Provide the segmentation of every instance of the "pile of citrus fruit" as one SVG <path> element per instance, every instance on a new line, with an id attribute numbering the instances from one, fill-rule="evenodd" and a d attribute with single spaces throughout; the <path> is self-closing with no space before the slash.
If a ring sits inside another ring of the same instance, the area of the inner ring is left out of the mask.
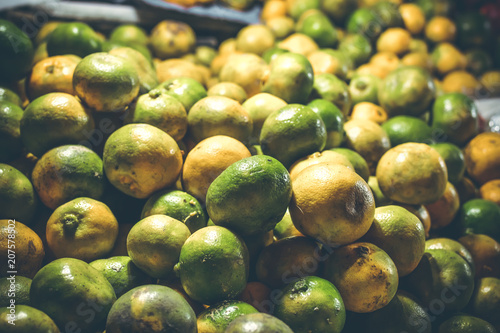
<path id="1" fill-rule="evenodd" d="M 500 96 L 500 42 L 493 14 L 496 4 L 485 5 L 484 16 L 477 10 L 461 10 L 471 2 L 443 0 L 391 1 L 361 0 L 265 0 L 261 24 L 244 27 L 232 38 L 221 41 L 217 48 L 197 43 L 196 33 L 186 23 L 164 20 L 149 31 L 135 25 L 122 25 L 105 34 L 82 22 L 47 22 L 31 40 L 15 23 L 0 19 L 0 332 L 223 332 L 440 332 L 499 332 L 500 321 L 500 136 L 479 115 L 474 99 Z"/>

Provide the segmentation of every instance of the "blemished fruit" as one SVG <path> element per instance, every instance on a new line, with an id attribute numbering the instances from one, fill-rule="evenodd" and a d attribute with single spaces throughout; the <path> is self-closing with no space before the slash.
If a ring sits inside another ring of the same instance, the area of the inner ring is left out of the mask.
<path id="1" fill-rule="evenodd" d="M 394 263 L 387 253 L 378 247 L 370 243 L 362 242 L 358 242 L 343 246 L 334 251 L 332 255 L 326 261 L 323 276 L 337 287 L 344 302 L 346 310 L 361 313 L 368 313 L 382 308 L 388 304 L 395 295 L 399 284 L 397 269 Z"/>
<path id="2" fill-rule="evenodd" d="M 42 262 L 45 255 L 45 250 L 41 238 L 30 228 L 19 221 L 11 220 L 0 220 L 0 251 L 0 259 L 2 260 L 0 266 L 2 270 L 1 276 L 10 276 L 10 274 L 15 274 L 29 278 L 32 278 L 42 266 Z M 11 244 L 15 244 L 15 250 L 16 258 L 12 259 L 12 253 L 13 249 Z M 12 267 L 8 265 L 14 265 L 16 273 L 6 273 L 12 271 Z M 15 243 L 12 243 L 13 239 Z"/>
<path id="3" fill-rule="evenodd" d="M 106 333 L 134 332 L 163 332 L 167 326 L 170 332 L 178 332 L 193 333 L 197 332 L 196 325 L 196 316 L 192 308 L 182 295 L 175 290 L 166 286 L 149 284 L 134 288 L 123 295 L 115 302 L 109 311 L 106 322 Z"/>
<path id="4" fill-rule="evenodd" d="M 37 162 L 32 173 L 32 179 L 33 185 L 41 201 L 49 208 L 54 209 L 67 202 L 78 197 L 88 197 L 94 199 L 99 200 L 103 194 L 105 185 L 103 162 L 97 154 L 85 146 L 79 145 L 64 145 L 52 149 L 46 152 Z"/>
<path id="5" fill-rule="evenodd" d="M 297 280 L 289 284 L 281 290 L 282 294 L 277 303 L 273 315 L 280 319 L 286 324 L 295 332 L 325 332 L 338 333 L 342 331 L 345 323 L 345 308 L 343 300 L 339 291 L 332 283 L 322 278 L 315 276 L 309 276 Z"/>
<path id="6" fill-rule="evenodd" d="M 370 188 L 366 182 L 351 169 L 344 166 L 325 163 L 320 163 L 309 167 L 303 170 L 292 183 L 293 193 L 289 208 L 292 220 L 296 228 L 303 234 L 314 238 L 326 244 L 333 245 L 347 244 L 357 240 L 367 232 L 373 221 L 375 206 L 374 198 Z"/>
<path id="7" fill-rule="evenodd" d="M 68 257 L 79 259 L 89 262 L 101 257 L 111 251 L 117 238 L 118 232 L 118 223 L 115 217 L 107 205 L 94 199 L 81 197 L 70 201 L 58 207 L 52 214 L 47 222 L 46 229 L 46 236 L 49 247 L 57 258 Z"/>
<path id="8" fill-rule="evenodd" d="M 405 276 L 412 272 L 417 266 L 424 253 L 425 247 L 425 234 L 424 227 L 417 217 L 402 207 L 393 205 L 375 208 L 375 213 L 374 220 L 369 230 L 363 237 L 364 241 L 377 245 L 390 256 L 397 268 L 399 277 Z"/>

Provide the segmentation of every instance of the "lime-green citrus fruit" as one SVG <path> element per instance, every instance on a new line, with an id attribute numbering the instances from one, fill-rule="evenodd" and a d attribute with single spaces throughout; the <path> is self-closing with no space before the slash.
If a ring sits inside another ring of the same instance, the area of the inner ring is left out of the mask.
<path id="1" fill-rule="evenodd" d="M 181 281 L 183 288 L 191 298 L 204 304 L 213 304 L 220 301 L 234 298 L 240 294 L 246 286 L 249 270 L 249 255 L 245 244 L 238 236 L 228 229 L 218 226 L 210 226 L 201 229 L 192 234 L 186 241 L 182 247 L 178 264 L 175 266 L 175 270 Z"/>
<path id="2" fill-rule="evenodd" d="M 320 48 L 333 48 L 337 46 L 338 41 L 337 30 L 331 21 L 324 13 L 319 10 L 312 10 L 303 13 L 300 17 L 296 25 L 296 31 L 304 34 L 312 38 L 317 43 Z"/>
<path id="3" fill-rule="evenodd" d="M 145 332 L 158 333 L 167 331 L 189 333 L 196 333 L 196 316 L 193 310 L 189 304 L 179 292 L 167 286 L 149 284 L 137 287 L 129 291 L 118 299 L 111 308 L 107 317 L 106 328 L 106 333 L 137 332 Z"/>
<path id="4" fill-rule="evenodd" d="M 138 76 L 140 89 L 138 93 L 143 94 L 148 92 L 154 88 L 159 84 L 157 75 L 155 69 L 152 64 L 150 60 L 140 52 L 131 47 L 120 47 L 112 49 L 107 53 L 117 56 L 131 63 L 136 70 Z"/>
<path id="5" fill-rule="evenodd" d="M 282 333 L 293 333 L 289 326 L 279 319 L 271 315 L 264 313 L 256 313 L 252 314 L 247 314 L 240 316 L 232 321 L 226 329 L 224 333 L 265 333 L 269 332 Z"/>
<path id="6" fill-rule="evenodd" d="M 38 200 L 36 193 L 31 182 L 22 172 L 11 166 L 6 164 L 0 164 L 0 219 L 14 219 L 22 222 L 28 225 L 30 224 L 35 213 Z"/>
<path id="7" fill-rule="evenodd" d="M 29 294 L 30 289 L 32 280 L 30 278 L 22 276 L 8 276 L 0 278 L 0 307 L 8 307 L 11 303 L 11 299 L 15 300 L 15 305 L 30 305 L 30 301 Z"/>
<path id="8" fill-rule="evenodd" d="M 409 142 L 426 143 L 432 143 L 432 129 L 426 122 L 419 118 L 410 116 L 396 116 L 391 118 L 382 124 L 382 127 L 388 135 L 392 146 L 397 146 L 397 145 Z"/>
<path id="9" fill-rule="evenodd" d="M 448 181 L 453 184 L 459 183 L 463 179 L 465 171 L 465 162 L 464 155 L 461 149 L 457 146 L 451 143 L 447 142 L 440 142 L 442 143 L 431 144 L 430 146 L 436 150 L 441 156 L 444 160 L 447 168 L 448 174 Z"/>
<path id="10" fill-rule="evenodd" d="M 11 90 L 11 89 L 4 87 L 0 87 L 0 100 L 10 102 L 20 107 L 22 107 L 22 101 L 18 94 Z"/>
<path id="11" fill-rule="evenodd" d="M 33 185 L 39 197 L 44 204 L 51 209 L 55 209 L 61 205 L 77 197 L 87 197 L 99 200 L 103 194 L 105 186 L 105 180 L 102 160 L 95 152 L 81 145 L 64 145 L 52 149 L 45 153 L 37 162 L 32 173 L 32 179 Z"/>
<path id="12" fill-rule="evenodd" d="M 37 333 L 60 333 L 59 329 L 52 319 L 45 313 L 33 307 L 25 305 L 16 305 L 15 310 L 15 320 L 13 320 L 11 309 L 4 307 L 0 309 L 0 328 L 3 332 L 20 333 L 28 332 Z"/>
<path id="13" fill-rule="evenodd" d="M 382 25 L 378 22 L 376 12 L 370 8 L 359 8 L 352 13 L 347 20 L 346 26 L 348 33 L 355 33 L 360 34 L 367 37 L 372 41 L 376 40 L 382 31 Z"/>
<path id="14" fill-rule="evenodd" d="M 209 333 L 226 332 L 226 329 L 232 321 L 241 316 L 246 314 L 257 313 L 259 312 L 251 305 L 242 301 L 234 300 L 225 300 L 209 307 L 199 314 L 197 318 L 197 324 L 198 332 Z"/>
<path id="15" fill-rule="evenodd" d="M 394 202 L 393 201 L 386 197 L 382 192 L 378 183 L 378 179 L 374 176 L 370 176 L 367 182 L 371 189 L 375 200 L 375 203 L 376 207 L 386 206 L 391 204 Z"/>
<path id="16" fill-rule="evenodd" d="M 434 313 L 439 308 L 437 315 L 459 311 L 465 307 L 470 300 L 474 287 L 474 275 L 467 261 L 453 251 L 442 249 L 428 249 L 425 253 L 416 269 L 406 277 L 405 286 L 412 292 L 419 297 L 421 304 L 425 307 L 432 308 Z"/>
<path id="17" fill-rule="evenodd" d="M 356 66 L 360 66 L 368 61 L 372 53 L 373 49 L 369 39 L 364 36 L 360 34 L 347 34 L 341 41 L 339 45 L 339 50 L 343 52 L 353 61 Z"/>
<path id="18" fill-rule="evenodd" d="M 139 43 L 145 45 L 149 42 L 148 41 L 147 32 L 139 26 L 131 24 L 123 24 L 118 26 L 112 30 L 109 36 L 109 41 L 121 42 L 126 44 L 133 43 Z"/>
<path id="19" fill-rule="evenodd" d="M 197 199 L 188 193 L 178 190 L 167 189 L 154 193 L 144 205 L 141 215 L 141 219 L 151 215 L 160 214 L 169 216 L 186 224 L 190 231 L 192 233 L 206 226 L 208 218 L 203 207 Z"/>
<path id="20" fill-rule="evenodd" d="M 347 117 L 350 111 L 352 105 L 352 101 L 348 86 L 345 82 L 333 74 L 327 73 L 315 75 L 313 89 L 311 93 L 311 98 L 317 99 L 318 98 L 324 99 L 333 103 L 341 110 L 345 117 Z"/>
<path id="21" fill-rule="evenodd" d="M 152 125 L 162 130 L 171 136 L 175 141 L 179 141 L 183 138 L 187 131 L 188 123 L 186 110 L 180 101 L 170 95 L 164 89 L 154 89 L 143 95 L 141 95 L 131 108 L 126 111 L 126 115 L 124 119 L 124 124 L 135 123 L 144 123 Z"/>
<path id="22" fill-rule="evenodd" d="M 78 327 L 84 331 L 88 332 L 103 331 L 107 315 L 113 304 L 116 300 L 116 296 L 112 286 L 102 273 L 83 261 L 71 258 L 62 258 L 51 262 L 40 269 L 33 279 L 30 291 L 30 299 L 33 306 L 49 315 L 57 325 L 65 330 L 71 327 Z M 81 315 L 84 310 L 87 315 Z M 92 314 L 92 320 L 88 320 Z"/>
<path id="23" fill-rule="evenodd" d="M 432 333 L 432 321 L 427 309 L 421 306 L 417 298 L 410 294 L 402 290 L 398 290 L 395 296 L 390 303 L 381 309 L 360 316 L 357 324 L 363 326 L 358 328 L 358 332 L 361 329 L 376 333 L 398 333 L 402 332 L 413 333 Z M 356 320 L 352 317 L 348 319 Z"/>
<path id="24" fill-rule="evenodd" d="M 340 333 L 344 327 L 345 321 L 345 309 L 343 299 L 334 284 L 322 278 L 315 276 L 311 276 L 301 278 L 289 284 L 281 290 L 281 296 L 275 306 L 273 315 L 280 319 L 290 327 L 295 332 L 323 332 Z"/>
<path id="25" fill-rule="evenodd" d="M 462 314 L 456 314 L 451 317 L 443 322 L 439 326 L 438 333 L 493 333 L 497 332 L 493 325 L 486 321 L 482 319 L 470 315 Z"/>
<path id="26" fill-rule="evenodd" d="M 230 98 L 222 96 L 209 96 L 200 100 L 193 105 L 188 114 L 188 118 L 189 133 L 190 137 L 197 143 L 209 137 L 219 135 L 224 135 L 232 137 L 244 143 L 248 142 L 253 129 L 253 123 L 251 118 L 247 111 L 243 108 L 239 102 Z"/>
<path id="27" fill-rule="evenodd" d="M 286 167 L 290 167 L 294 162 L 300 158 L 317 151 L 321 151 L 325 146 L 327 137 L 326 127 L 320 115 L 316 113 L 309 107 L 298 104 L 290 104 L 282 108 L 271 113 L 264 122 L 260 135 L 260 142 L 263 153 L 274 157 L 282 163 Z"/>
<path id="28" fill-rule="evenodd" d="M 425 245 L 425 250 L 432 249 L 440 249 L 449 250 L 453 251 L 458 254 L 465 259 L 472 269 L 474 271 L 474 263 L 473 258 L 471 254 L 464 245 L 455 240 L 448 238 L 434 238 L 426 240 Z"/>
<path id="29" fill-rule="evenodd" d="M 273 230 L 273 235 L 276 240 L 278 240 L 293 236 L 302 236 L 302 233 L 299 232 L 294 225 L 290 215 L 289 211 L 288 209 L 280 223 L 279 221 Z"/>
<path id="30" fill-rule="evenodd" d="M 276 57 L 270 64 L 269 74 L 264 83 L 262 88 L 262 92 L 266 92 L 283 99 L 288 103 L 304 103 L 308 98 L 313 86 L 314 78 L 313 69 L 308 59 L 302 54 L 288 52 L 290 53 L 284 53 Z"/>
<path id="31" fill-rule="evenodd" d="M 287 105 L 287 103 L 282 99 L 271 94 L 265 93 L 260 93 L 255 95 L 243 102 L 242 107 L 249 113 L 253 123 L 253 129 L 251 139 L 250 138 L 251 143 L 258 143 L 262 127 L 264 122 L 269 115 L 273 112 Z"/>
<path id="32" fill-rule="evenodd" d="M 403 66 L 389 73 L 382 82 L 378 90 L 378 99 L 381 105 L 387 112 L 389 116 L 400 115 L 405 115 L 418 116 L 424 113 L 431 104 L 435 96 L 435 86 L 431 76 L 426 70 L 416 66 Z"/>
<path id="33" fill-rule="evenodd" d="M 425 247 L 425 234 L 424 227 L 420 220 L 413 214 L 401 206 L 389 205 L 390 206 L 379 207 L 375 209 L 375 215 L 373 223 L 367 233 L 363 236 L 363 240 L 369 242 L 378 246 L 382 249 L 390 256 L 397 268 L 399 277 L 405 276 L 412 272 L 417 266 L 424 253 Z"/>
<path id="34" fill-rule="evenodd" d="M 230 98 L 235 100 L 241 104 L 244 103 L 247 98 L 247 94 L 243 88 L 235 83 L 231 82 L 220 82 L 208 88 L 207 95 L 210 96 L 222 96 Z"/>
<path id="35" fill-rule="evenodd" d="M 208 214 L 215 224 L 234 230 L 242 235 L 248 235 L 266 232 L 272 230 L 279 221 L 283 218 L 292 194 L 291 182 L 288 171 L 279 161 L 272 157 L 264 155 L 258 155 L 246 158 L 232 164 L 219 175 L 211 184 L 208 190 L 206 204 Z"/>
<path id="36" fill-rule="evenodd" d="M 396 293 L 399 283 L 397 269 L 394 263 L 387 253 L 375 245 L 367 242 L 357 242 L 335 249 L 326 261 L 323 276 L 337 287 L 343 300 L 347 310 L 359 313 L 366 313 L 375 311 L 384 307 L 392 300 Z"/>
<path id="37" fill-rule="evenodd" d="M 488 235 L 500 243 L 500 206 L 488 200 L 480 199 L 473 199 L 463 203 L 459 210 L 459 221 L 464 233 L 471 233 Z"/>
<path id="38" fill-rule="evenodd" d="M 125 59 L 117 56 L 102 52 L 99 52 L 88 55 L 79 62 L 75 69 L 73 76 L 73 87 L 77 95 L 83 102 L 95 111 L 103 112 L 108 111 L 119 111 L 124 109 L 135 99 L 139 92 L 140 86 L 139 77 L 136 69 L 132 63 Z"/>
<path id="39" fill-rule="evenodd" d="M 102 51 L 102 39 L 90 26 L 82 22 L 69 22 L 59 24 L 47 38 L 47 51 L 49 56 L 72 54 L 76 55 L 82 58 L 90 54 Z"/>
<path id="40" fill-rule="evenodd" d="M 356 173 L 366 182 L 368 182 L 370 174 L 369 168 L 367 163 L 365 159 L 358 153 L 352 149 L 344 148 L 338 147 L 340 148 L 334 148 L 330 150 L 341 154 L 345 156 L 350 161 L 353 166 Z"/>
<path id="41" fill-rule="evenodd" d="M 432 110 L 431 125 L 432 129 L 440 135 L 443 141 L 447 141 L 457 145 L 462 146 L 477 134 L 479 129 L 478 124 L 478 113 L 477 108 L 473 100 L 465 95 L 460 93 L 449 93 L 438 97 L 434 103 Z"/>
<path id="42" fill-rule="evenodd" d="M 344 116 L 340 109 L 335 105 L 327 100 L 321 99 L 315 99 L 307 105 L 314 111 L 320 115 L 325 125 L 327 133 L 327 140 L 324 149 L 329 149 L 340 146 L 344 138 Z"/>
<path id="43" fill-rule="evenodd" d="M 0 43 L 2 51 L 0 58 L 0 71 L 2 75 L 1 81 L 8 82 L 19 80 L 24 77 L 31 67 L 34 54 L 33 44 L 27 34 L 20 29 L 12 22 L 2 19 L 0 22 Z"/>
<path id="44" fill-rule="evenodd" d="M 174 277 L 173 270 L 179 259 L 180 249 L 191 234 L 187 226 L 178 220 L 165 215 L 151 215 L 141 220 L 132 227 L 127 237 L 127 251 L 134 264 L 150 276 L 156 278 L 168 279 Z"/>
<path id="45" fill-rule="evenodd" d="M 128 124 L 113 132 L 105 143 L 103 155 L 104 167 L 108 181 L 125 194 L 141 199 L 149 197 L 154 192 L 174 184 L 182 170 L 182 154 L 175 140 L 169 135 L 156 127 L 146 124 Z"/>
<path id="46" fill-rule="evenodd" d="M 136 287 L 147 284 L 151 284 L 155 282 L 154 279 L 149 276 L 138 268 L 132 261 L 130 257 L 126 256 L 117 256 L 104 259 L 100 259 L 90 262 L 89 265 L 101 272 L 112 285 L 116 295 L 117 299 L 130 290 Z"/>
<path id="47" fill-rule="evenodd" d="M 27 150 L 40 158 L 44 153 L 53 148 L 58 146 L 72 144 L 78 144 L 88 139 L 92 134 L 95 128 L 94 120 L 89 110 L 85 109 L 76 97 L 69 94 L 56 92 L 47 94 L 37 98 L 28 105 L 22 116 L 20 129 L 21 131 L 21 138 Z"/>
<path id="48" fill-rule="evenodd" d="M 470 313 L 489 322 L 497 327 L 500 327 L 500 318 L 498 318 L 498 311 L 500 311 L 500 278 L 486 277 L 478 280 L 475 284 L 475 289 L 469 304 Z"/>
<path id="49" fill-rule="evenodd" d="M 349 84 L 349 90 L 352 100 L 353 105 L 363 102 L 370 102 L 378 105 L 378 88 L 380 84 L 381 80 L 379 77 L 369 74 L 356 74 L 351 80 Z"/>
<path id="50" fill-rule="evenodd" d="M 178 99 L 182 103 L 185 108 L 186 112 L 189 112 L 191 108 L 196 102 L 205 97 L 207 97 L 207 92 L 203 85 L 194 79 L 186 77 L 181 77 L 168 80 L 160 84 L 159 88 L 166 90 L 168 94 Z"/>

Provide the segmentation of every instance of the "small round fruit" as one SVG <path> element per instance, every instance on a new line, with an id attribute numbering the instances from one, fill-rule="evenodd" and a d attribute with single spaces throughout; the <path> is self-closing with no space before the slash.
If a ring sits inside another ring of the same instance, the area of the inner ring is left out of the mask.
<path id="1" fill-rule="evenodd" d="M 134 263 L 136 265 L 150 276 L 154 278 L 160 278 L 164 279 L 173 277 L 173 270 L 179 259 L 180 249 L 191 234 L 187 226 L 183 223 L 171 217 L 164 215 L 151 215 L 141 220 L 132 227 L 127 237 L 127 248 L 128 254 Z"/>
<path id="2" fill-rule="evenodd" d="M 101 202 L 90 198 L 81 197 L 70 201 L 58 207 L 52 214 L 47 222 L 46 229 L 46 235 L 48 246 L 57 258 L 68 257 L 83 260 L 88 262 L 94 260 L 103 256 L 111 251 L 117 238 L 118 232 L 118 222 L 108 206 Z"/>
<path id="3" fill-rule="evenodd" d="M 368 231 L 373 221 L 375 206 L 374 198 L 370 188 L 366 182 L 352 170 L 344 166 L 324 163 L 320 163 L 304 169 L 296 178 L 292 184 L 293 194 L 289 208 L 293 223 L 299 231 L 305 235 L 312 237 L 326 244 L 335 245 L 350 243 L 358 239 Z"/>
<path id="4" fill-rule="evenodd" d="M 325 125 L 320 115 L 316 113 L 309 107 L 298 104 L 290 104 L 282 108 L 271 113 L 264 122 L 260 135 L 260 142 L 263 153 L 272 156 L 281 162 L 286 167 L 290 167 L 296 160 L 314 152 L 323 150 L 326 144 L 327 134 Z"/>
<path id="5" fill-rule="evenodd" d="M 197 333 L 196 322 L 196 316 L 192 308 L 182 295 L 175 290 L 166 286 L 156 285 L 149 284 L 137 287 L 129 291 L 118 299 L 111 308 L 107 316 L 106 327 L 106 333 L 115 333 L 128 332 L 135 333 L 144 332 L 159 333 L 167 331 L 172 332 Z"/>
<path id="6" fill-rule="evenodd" d="M 31 182 L 22 172 L 7 164 L 0 163 L 0 219 L 14 219 L 23 222 L 29 226 L 35 214 L 38 202 L 36 193 Z"/>
<path id="7" fill-rule="evenodd" d="M 117 56 L 102 52 L 99 52 L 88 55 L 79 62 L 75 69 L 73 76 L 73 87 L 76 94 L 84 103 L 94 110 L 99 112 L 112 111 L 120 111 L 124 109 L 135 99 L 139 92 L 140 87 L 138 74 L 136 68 L 129 62 L 125 59 Z"/>
<path id="8" fill-rule="evenodd" d="M 78 197 L 88 197 L 93 199 L 100 200 L 104 192 L 105 180 L 102 160 L 95 152 L 84 146 L 78 145 L 64 145 L 52 149 L 46 152 L 37 162 L 32 173 L 32 179 L 33 185 L 41 201 L 49 208 L 54 209 L 67 202 Z"/>
<path id="9" fill-rule="evenodd" d="M 214 224 L 232 229 L 242 235 L 252 235 L 272 230 L 283 217 L 290 201 L 292 189 L 289 173 L 279 161 L 269 156 L 263 155 L 257 155 L 235 162 L 222 172 L 211 184 L 207 192 L 206 203 L 207 211 Z"/>
<path id="10" fill-rule="evenodd" d="M 175 140 L 169 135 L 156 127 L 146 124 L 128 124 L 113 132 L 105 143 L 103 155 L 104 169 L 107 177 L 113 185 L 125 194 L 138 198 L 146 198 L 156 191 L 172 185 L 178 177 L 182 168 L 182 154 Z"/>
<path id="11" fill-rule="evenodd" d="M 0 309 L 0 330 L 4 332 L 17 333 L 31 332 L 32 333 L 60 333 L 59 329 L 52 319 L 48 315 L 41 311 L 30 306 L 18 304 L 15 305 L 15 320 L 13 321 L 11 316 L 12 315 L 11 310 L 6 306 Z M 14 325 L 11 324 L 14 322 Z"/>
<path id="12" fill-rule="evenodd" d="M 275 317 L 265 313 L 256 313 L 254 314 L 248 314 L 240 316 L 232 321 L 231 322 L 224 332 L 225 333 L 266 333 L 270 332 L 281 333 L 293 333 L 289 326 L 279 319 Z"/>
<path id="13" fill-rule="evenodd" d="M 191 298 L 204 304 L 213 304 L 220 301 L 234 298 L 240 294 L 246 286 L 249 270 L 249 255 L 245 244 L 238 236 L 228 229 L 218 226 L 208 226 L 197 231 L 188 238 L 182 247 L 179 260 L 174 269 L 179 277 L 184 290 Z"/>
<path id="14" fill-rule="evenodd" d="M 340 333 L 344 327 L 345 321 L 345 310 L 343 298 L 334 284 L 322 278 L 316 276 L 302 277 L 296 281 L 289 284 L 281 290 L 281 296 L 276 303 L 273 315 L 280 319 L 285 323 L 295 332 L 313 332 Z"/>
<path id="15" fill-rule="evenodd" d="M 113 287 L 101 273 L 83 261 L 71 258 L 60 258 L 49 263 L 39 270 L 33 279 L 30 291 L 30 298 L 33 306 L 49 315 L 59 327 L 66 329 L 70 327 L 77 327 L 86 332 L 103 331 L 108 313 L 116 300 L 116 296 Z M 82 311 L 91 311 L 94 315 L 93 320 L 88 320 L 89 316 L 82 316 Z M 94 311 L 99 308 L 102 311 Z"/>
<path id="16" fill-rule="evenodd" d="M 439 199 L 443 194 L 446 188 L 447 180 L 447 169 L 444 161 L 437 151 L 425 144 L 415 143 L 405 143 L 390 149 L 381 157 L 376 170 L 376 175 L 381 189 L 385 196 L 396 201 L 409 204 L 425 204 L 433 202 Z"/>
<path id="17" fill-rule="evenodd" d="M 337 287 L 343 300 L 347 310 L 359 313 L 363 313 L 372 312 L 382 308 L 388 304 L 395 295 L 398 287 L 398 276 L 397 269 L 394 263 L 387 253 L 378 247 L 370 243 L 360 242 L 343 246 L 335 250 L 330 257 L 326 260 L 323 276 Z"/>

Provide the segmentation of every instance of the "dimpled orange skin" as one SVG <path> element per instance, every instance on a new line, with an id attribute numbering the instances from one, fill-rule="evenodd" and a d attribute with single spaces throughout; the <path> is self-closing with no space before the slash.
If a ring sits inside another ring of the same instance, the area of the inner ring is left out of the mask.
<path id="1" fill-rule="evenodd" d="M 376 170 L 376 176 L 379 182 L 380 187 L 385 196 L 392 200 L 408 204 L 426 204 L 431 203 L 437 200 L 443 195 L 446 188 L 447 180 L 447 169 L 444 161 L 437 151 L 425 144 L 415 143 L 406 143 L 397 146 L 389 150 L 381 157 Z"/>
<path id="2" fill-rule="evenodd" d="M 374 197 L 368 184 L 352 170 L 342 165 L 337 165 L 321 163 L 305 168 L 292 182 L 293 194 L 289 209 L 292 220 L 297 229 L 303 234 L 319 240 L 327 244 L 340 245 L 350 243 L 358 239 L 368 231 L 374 219 L 375 205 Z"/>
<path id="3" fill-rule="evenodd" d="M 156 127 L 145 124 L 130 124 L 122 127 L 113 133 L 107 141 L 104 148 L 103 158 L 105 173 L 110 182 L 121 191 L 136 198 L 146 198 L 156 191 L 174 184 L 182 169 L 182 154 L 177 144 L 171 136 Z"/>
<path id="4" fill-rule="evenodd" d="M 469 142 L 464 151 L 466 167 L 468 174 L 481 185 L 493 179 L 500 179 L 500 133 L 486 132 L 478 135 Z"/>

